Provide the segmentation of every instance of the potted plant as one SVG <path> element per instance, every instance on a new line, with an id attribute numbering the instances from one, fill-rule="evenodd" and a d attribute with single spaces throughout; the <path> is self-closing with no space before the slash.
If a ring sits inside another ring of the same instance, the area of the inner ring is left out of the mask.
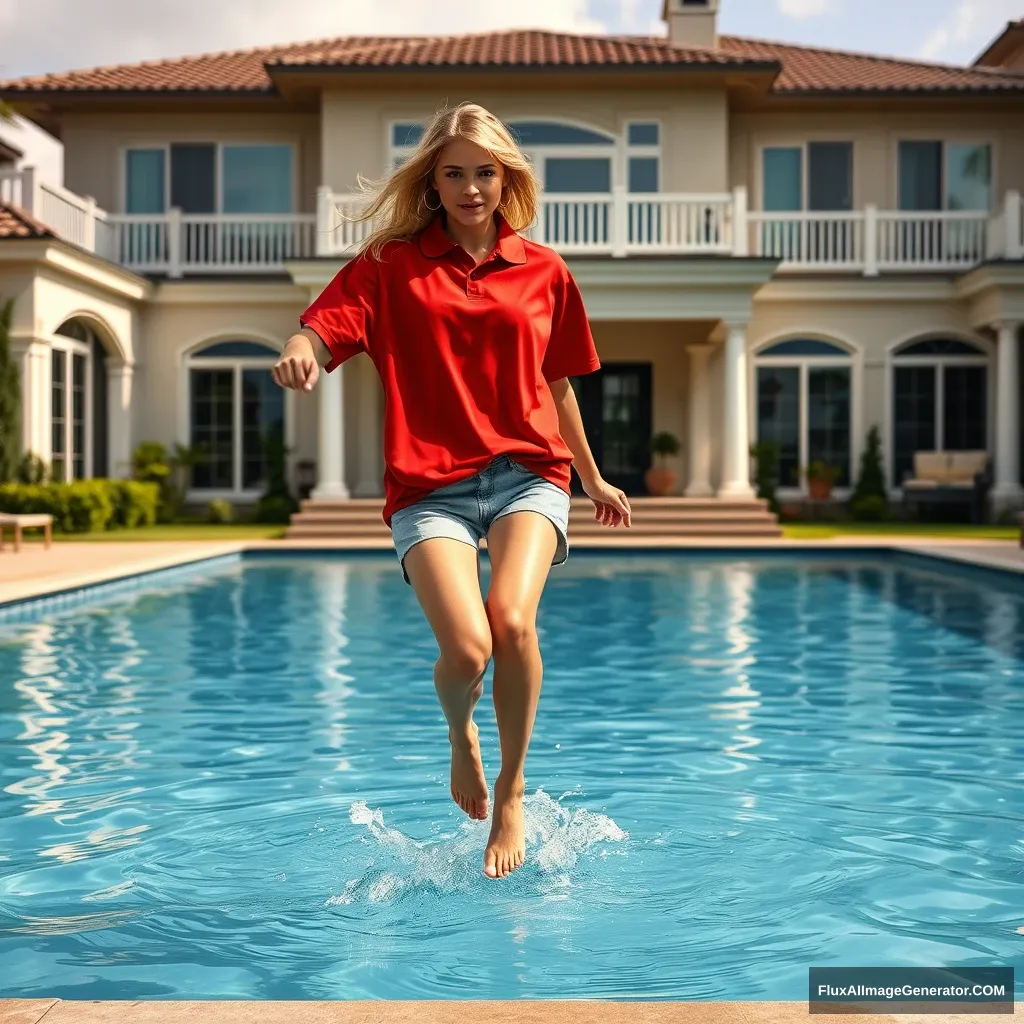
<path id="1" fill-rule="evenodd" d="M 838 475 L 838 468 L 821 460 L 813 460 L 804 472 L 808 486 L 809 497 L 814 500 L 824 500 L 830 497 L 835 480 Z"/>
<path id="2" fill-rule="evenodd" d="M 680 444 L 677 438 L 671 432 L 663 431 L 655 434 L 651 437 L 649 444 L 649 450 L 659 460 L 657 464 L 647 469 L 644 479 L 645 485 L 650 494 L 656 496 L 664 496 L 669 494 L 674 490 L 676 483 L 675 473 L 664 461 L 666 457 L 676 455 L 680 449 Z"/>

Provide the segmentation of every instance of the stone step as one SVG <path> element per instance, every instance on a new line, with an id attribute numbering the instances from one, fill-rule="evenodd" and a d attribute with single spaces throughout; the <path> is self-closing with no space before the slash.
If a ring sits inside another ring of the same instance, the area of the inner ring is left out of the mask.
<path id="1" fill-rule="evenodd" d="M 654 511 L 665 510 L 705 511 L 717 513 L 758 509 L 767 510 L 767 500 L 757 498 L 747 501 L 736 501 L 728 499 L 671 497 L 660 498 L 643 496 L 628 498 L 632 511 L 650 510 Z M 357 511 L 364 514 L 370 512 L 380 517 L 383 509 L 383 501 L 378 497 L 337 501 L 307 499 L 301 502 L 300 511 L 325 511 L 338 512 Z M 594 508 L 592 500 L 584 496 L 572 496 L 570 508 Z"/>

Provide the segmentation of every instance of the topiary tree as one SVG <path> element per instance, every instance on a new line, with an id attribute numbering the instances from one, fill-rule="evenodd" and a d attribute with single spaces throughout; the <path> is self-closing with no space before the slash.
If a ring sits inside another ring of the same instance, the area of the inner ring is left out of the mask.
<path id="1" fill-rule="evenodd" d="M 13 299 L 8 299 L 0 309 L 0 483 L 14 482 L 17 478 L 20 461 L 21 434 L 21 383 L 19 369 L 10 351 L 10 329 L 13 312 Z"/>
<path id="2" fill-rule="evenodd" d="M 778 474 L 779 452 L 778 442 L 774 440 L 764 440 L 752 443 L 749 450 L 756 463 L 756 474 L 757 494 L 759 498 L 766 499 L 769 510 L 778 515 L 780 511 L 776 490 Z"/>
<path id="3" fill-rule="evenodd" d="M 856 518 L 865 519 L 884 519 L 888 511 L 888 501 L 886 492 L 879 431 L 877 425 L 873 425 L 868 432 L 866 446 L 861 456 L 858 479 L 849 502 L 851 511 Z"/>

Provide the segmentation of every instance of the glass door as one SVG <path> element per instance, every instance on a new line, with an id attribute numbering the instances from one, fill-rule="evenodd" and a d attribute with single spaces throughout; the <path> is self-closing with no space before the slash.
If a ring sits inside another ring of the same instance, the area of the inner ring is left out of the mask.
<path id="1" fill-rule="evenodd" d="M 652 463 L 648 445 L 652 431 L 652 413 L 651 392 L 652 368 L 650 363 L 609 364 L 586 376 L 569 378 L 575 391 L 588 441 L 600 471 L 606 480 L 631 495 L 645 495 L 644 474 Z M 572 484 L 573 494 L 584 494 L 575 473 Z"/>

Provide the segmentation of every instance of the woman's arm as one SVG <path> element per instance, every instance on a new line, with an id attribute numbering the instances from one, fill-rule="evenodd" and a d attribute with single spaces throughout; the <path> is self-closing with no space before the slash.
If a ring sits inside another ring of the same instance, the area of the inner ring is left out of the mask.
<path id="1" fill-rule="evenodd" d="M 278 361 L 271 370 L 272 377 L 280 386 L 297 390 L 311 391 L 317 382 L 320 369 L 330 361 L 331 353 L 327 346 L 315 331 L 308 327 L 304 327 L 288 340 Z"/>

